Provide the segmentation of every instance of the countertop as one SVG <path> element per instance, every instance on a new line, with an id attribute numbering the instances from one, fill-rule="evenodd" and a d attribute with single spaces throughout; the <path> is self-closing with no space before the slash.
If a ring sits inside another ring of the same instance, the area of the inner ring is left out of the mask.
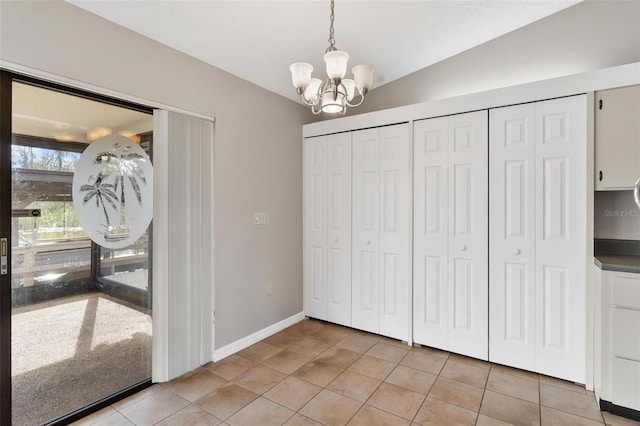
<path id="1" fill-rule="evenodd" d="M 603 270 L 636 273 L 640 273 L 640 241 L 630 240 L 604 240 L 596 239 L 594 248 L 595 252 L 594 261 L 597 266 Z"/>
<path id="2" fill-rule="evenodd" d="M 632 255 L 600 255 L 602 254 L 594 256 L 595 263 L 599 268 L 603 270 L 623 272 L 638 273 L 640 274 L 640 256 Z"/>

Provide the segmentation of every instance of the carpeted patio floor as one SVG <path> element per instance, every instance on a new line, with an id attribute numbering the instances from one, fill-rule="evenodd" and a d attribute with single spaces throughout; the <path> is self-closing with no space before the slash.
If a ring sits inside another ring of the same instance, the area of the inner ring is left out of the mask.
<path id="1" fill-rule="evenodd" d="M 89 293 L 13 309 L 12 315 L 12 357 L 13 425 L 39 425 L 65 414 L 148 378 L 151 374 L 151 317 L 149 312 L 138 307 L 100 293 Z"/>

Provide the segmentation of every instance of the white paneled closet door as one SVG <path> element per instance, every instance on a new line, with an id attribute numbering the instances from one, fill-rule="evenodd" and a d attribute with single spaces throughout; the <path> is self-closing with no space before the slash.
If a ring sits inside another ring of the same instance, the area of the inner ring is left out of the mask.
<path id="1" fill-rule="evenodd" d="M 586 95 L 491 110 L 491 234 L 490 295 L 490 360 L 581 383 L 585 382 L 586 218 Z"/>
<path id="2" fill-rule="evenodd" d="M 353 193 L 352 244 L 353 255 L 352 266 L 352 325 L 356 328 L 375 333 L 379 333 L 379 320 L 380 238 L 379 218 L 380 204 L 380 136 L 379 129 L 375 128 L 353 132 L 352 139 L 353 166 L 352 174 Z"/>
<path id="3" fill-rule="evenodd" d="M 487 111 L 480 111 L 447 117 L 417 121 L 414 125 L 414 200 L 415 204 L 413 325 L 414 340 L 419 343 L 483 359 L 488 358 L 488 295 L 488 226 Z"/>
<path id="4" fill-rule="evenodd" d="M 587 112 L 586 95 L 571 97 L 535 103 L 536 147 L 536 189 L 535 193 L 536 211 L 536 280 L 538 285 L 536 290 L 537 372 L 585 384 L 586 254 L 587 163 L 586 122 Z"/>
<path id="5" fill-rule="evenodd" d="M 490 357 L 491 361 L 528 370 L 535 371 L 536 342 L 535 338 L 536 298 L 535 275 L 535 201 L 535 116 L 533 103 L 511 107 L 490 110 L 490 230 L 490 283 Z"/>
<path id="6" fill-rule="evenodd" d="M 413 337 L 416 342 L 426 345 L 447 350 L 448 346 L 448 174 L 448 151 L 449 119 L 445 117 L 414 122 L 414 219 L 413 304 Z"/>
<path id="7" fill-rule="evenodd" d="M 320 319 L 326 319 L 327 248 L 327 136 L 319 136 L 305 139 L 304 144 L 304 271 L 304 310 L 306 315 Z"/>
<path id="8" fill-rule="evenodd" d="M 380 269 L 380 303 L 379 307 L 380 323 L 380 334 L 401 340 L 407 341 L 409 337 L 410 314 L 411 252 L 411 162 L 408 123 L 380 128 Z"/>
<path id="9" fill-rule="evenodd" d="M 304 308 L 306 315 L 344 325 L 351 326 L 351 133 L 339 133 L 331 135 L 307 138 L 304 142 Z"/>
<path id="10" fill-rule="evenodd" d="M 488 149 L 488 111 L 480 111 L 471 113 L 451 116 L 449 126 L 448 206 L 449 212 L 448 226 L 449 230 L 449 310 L 449 350 L 454 352 L 481 359 L 488 360 Z"/>
<path id="11" fill-rule="evenodd" d="M 327 233 L 328 237 L 327 246 L 327 289 L 326 320 L 347 326 L 351 326 L 351 181 L 351 133 L 340 133 L 327 136 Z"/>
<path id="12" fill-rule="evenodd" d="M 410 288 L 411 276 L 410 262 L 411 244 L 411 166 L 408 124 L 402 124 L 353 132 L 353 210 L 352 233 L 353 255 L 352 292 L 352 327 L 407 341 L 409 337 Z"/>

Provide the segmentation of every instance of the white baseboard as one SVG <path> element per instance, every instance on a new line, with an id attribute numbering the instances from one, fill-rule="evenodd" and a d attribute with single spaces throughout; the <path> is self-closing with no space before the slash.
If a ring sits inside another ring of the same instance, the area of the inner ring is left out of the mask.
<path id="1" fill-rule="evenodd" d="M 279 322 L 267 327 L 252 334 L 227 345 L 221 348 L 214 350 L 214 362 L 217 362 L 258 342 L 288 327 L 297 323 L 305 318 L 304 312 L 300 312 Z"/>

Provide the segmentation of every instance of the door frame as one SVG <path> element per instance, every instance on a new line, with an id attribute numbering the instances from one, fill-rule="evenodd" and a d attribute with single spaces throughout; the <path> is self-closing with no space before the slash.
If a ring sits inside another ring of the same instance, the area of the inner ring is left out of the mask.
<path id="1" fill-rule="evenodd" d="M 14 81 L 87 99 L 153 115 L 154 108 L 133 102 L 21 74 L 0 68 L 0 237 L 7 238 L 8 254 L 10 263 L 11 235 L 11 220 L 12 192 L 11 169 L 12 124 L 12 85 Z M 7 275 L 0 275 L 0 424 L 11 424 L 12 416 L 11 351 L 11 269 L 9 265 Z M 52 421 L 47 424 L 67 424 L 114 403 L 151 385 L 150 379 L 132 386 L 117 393 Z M 151 269 L 152 253 L 151 238 L 149 248 L 149 269 Z"/>

